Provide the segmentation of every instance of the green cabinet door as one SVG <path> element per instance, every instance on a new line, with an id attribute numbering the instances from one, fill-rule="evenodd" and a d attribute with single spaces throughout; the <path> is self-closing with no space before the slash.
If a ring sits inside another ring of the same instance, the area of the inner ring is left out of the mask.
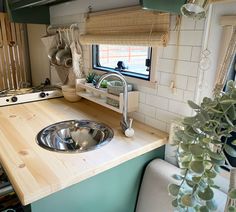
<path id="1" fill-rule="evenodd" d="M 154 10 L 162 12 L 166 12 L 180 14 L 180 9 L 183 4 L 185 4 L 186 0 L 140 0 L 140 3 L 143 8 L 147 9 Z"/>
<path id="2" fill-rule="evenodd" d="M 164 146 L 147 153 L 106 171 L 70 187 L 55 193 L 31 204 L 32 212 L 134 212 L 141 180 L 146 166 L 153 158 L 164 158 Z"/>
<path id="3" fill-rule="evenodd" d="M 45 24 L 50 24 L 50 19 L 49 6 L 28 7 L 26 8 L 18 9 L 14 9 L 13 7 L 8 0 L 5 0 L 5 8 L 10 18 L 10 21 L 17 23 L 26 23 Z"/>

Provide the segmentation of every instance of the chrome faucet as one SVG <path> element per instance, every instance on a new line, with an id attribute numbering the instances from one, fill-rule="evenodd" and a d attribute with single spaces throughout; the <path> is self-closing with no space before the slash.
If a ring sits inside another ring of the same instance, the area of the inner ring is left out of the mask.
<path id="1" fill-rule="evenodd" d="M 124 134 L 128 137 L 132 137 L 134 134 L 134 130 L 132 129 L 132 125 L 133 119 L 129 119 L 128 121 L 128 88 L 127 83 L 124 77 L 121 73 L 117 72 L 113 72 L 111 73 L 103 74 L 99 79 L 96 85 L 97 90 L 100 86 L 103 80 L 107 78 L 108 77 L 115 77 L 120 79 L 123 83 L 123 118 L 120 123 L 120 125 Z"/>

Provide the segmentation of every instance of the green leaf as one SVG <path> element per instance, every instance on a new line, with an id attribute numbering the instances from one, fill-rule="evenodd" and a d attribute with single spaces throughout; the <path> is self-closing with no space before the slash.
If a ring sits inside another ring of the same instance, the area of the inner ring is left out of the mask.
<path id="1" fill-rule="evenodd" d="M 201 125 L 204 125 L 206 121 L 205 117 L 200 113 L 196 115 L 196 119 L 200 122 Z"/>
<path id="2" fill-rule="evenodd" d="M 190 152 L 195 156 L 199 156 L 199 155 L 203 154 L 204 150 L 199 144 L 191 144 L 189 147 Z"/>
<path id="3" fill-rule="evenodd" d="M 196 183 L 200 183 L 199 182 L 201 179 L 201 177 L 198 177 L 194 176 L 193 178 L 192 176 L 192 180 Z"/>
<path id="4" fill-rule="evenodd" d="M 236 199 L 236 189 L 232 189 L 228 192 L 228 196 L 232 199 Z"/>
<path id="5" fill-rule="evenodd" d="M 179 192 L 180 186 L 176 184 L 171 184 L 168 186 L 168 190 L 171 195 L 175 197 L 177 196 Z"/>
<path id="6" fill-rule="evenodd" d="M 189 152 L 189 146 L 190 145 L 181 143 L 180 146 L 181 149 L 186 152 Z"/>
<path id="7" fill-rule="evenodd" d="M 193 206 L 194 202 L 192 197 L 191 194 L 185 194 L 187 195 L 183 195 L 181 199 L 181 202 L 184 206 L 191 207 Z"/>
<path id="8" fill-rule="evenodd" d="M 175 174 L 172 176 L 175 180 L 182 180 L 183 178 L 181 175 Z"/>
<path id="9" fill-rule="evenodd" d="M 210 178 L 207 179 L 207 184 L 211 186 L 214 185 L 214 180 L 213 180 Z"/>
<path id="10" fill-rule="evenodd" d="M 224 145 L 224 150 L 225 150 L 227 154 L 233 157 L 236 157 L 236 152 L 232 147 L 227 144 Z"/>
<path id="11" fill-rule="evenodd" d="M 236 146 L 236 140 L 234 140 L 230 143 L 235 146 Z"/>
<path id="12" fill-rule="evenodd" d="M 212 165 L 213 164 L 221 166 L 224 165 L 225 161 L 224 159 L 221 159 L 221 161 L 219 156 L 219 160 L 215 159 L 216 158 L 211 158 Z"/>
<path id="13" fill-rule="evenodd" d="M 217 209 L 217 205 L 215 200 L 213 198 L 212 200 L 206 201 L 206 205 L 208 209 L 212 211 L 216 211 Z"/>
<path id="14" fill-rule="evenodd" d="M 189 168 L 190 161 L 182 161 L 184 162 L 179 162 L 180 169 L 181 168 Z"/>
<path id="15" fill-rule="evenodd" d="M 216 189 L 220 189 L 220 187 L 216 185 L 211 185 L 211 187 Z"/>
<path id="16" fill-rule="evenodd" d="M 178 200 L 176 199 L 175 198 L 172 202 L 172 206 L 174 207 L 178 207 Z"/>
<path id="17" fill-rule="evenodd" d="M 204 117 L 206 121 L 209 121 L 210 119 L 208 112 L 204 110 L 201 110 L 201 113 Z"/>
<path id="18" fill-rule="evenodd" d="M 232 120 L 235 120 L 236 118 L 236 112 L 234 106 L 232 106 L 228 109 L 227 114 L 228 116 L 232 118 Z"/>
<path id="19" fill-rule="evenodd" d="M 207 153 L 208 153 L 210 157 L 215 159 L 218 160 L 223 160 L 224 158 L 224 156 L 218 153 L 214 152 L 209 149 L 208 149 Z"/>
<path id="20" fill-rule="evenodd" d="M 196 173 L 201 174 L 204 172 L 204 166 L 203 161 L 193 161 L 190 163 L 190 167 L 192 171 Z"/>
<path id="21" fill-rule="evenodd" d="M 200 212 L 209 212 L 209 208 L 208 210 L 207 206 L 201 206 L 199 209 Z"/>
<path id="22" fill-rule="evenodd" d="M 233 206 L 229 206 L 228 208 L 228 212 L 236 212 L 236 208 Z"/>
<path id="23" fill-rule="evenodd" d="M 217 110 L 213 108 L 210 108 L 208 109 L 217 114 L 223 114 L 223 111 Z"/>
<path id="24" fill-rule="evenodd" d="M 234 99 L 228 99 L 220 101 L 221 104 L 236 104 L 236 100 Z"/>
<path id="25" fill-rule="evenodd" d="M 214 169 L 217 173 L 220 173 L 221 169 L 220 170 L 220 166 L 216 165 L 215 164 Z"/>
<path id="26" fill-rule="evenodd" d="M 190 100 L 188 100 L 188 105 L 193 109 L 197 109 L 197 110 L 201 109 L 201 107 L 192 101 Z"/>
<path id="27" fill-rule="evenodd" d="M 205 171 L 206 176 L 209 178 L 215 178 L 217 174 L 215 173 L 217 172 L 206 170 L 208 171 Z"/>
<path id="28" fill-rule="evenodd" d="M 196 184 L 194 182 L 190 180 L 186 180 L 187 185 L 192 188 L 194 188 L 192 187 Z"/>
<path id="29" fill-rule="evenodd" d="M 206 182 L 204 180 L 200 180 L 198 184 L 199 188 L 199 191 L 203 192 L 208 186 Z"/>
<path id="30" fill-rule="evenodd" d="M 213 140 L 212 139 L 208 138 L 203 138 L 202 142 L 203 141 L 205 143 L 209 143 Z"/>
<path id="31" fill-rule="evenodd" d="M 233 123 L 231 121 L 227 115 L 225 113 L 225 118 L 228 124 L 232 127 L 234 127 Z"/>
<path id="32" fill-rule="evenodd" d="M 212 200 L 214 196 L 213 190 L 208 186 L 203 192 L 199 191 L 198 194 L 199 198 L 206 201 Z"/>
<path id="33" fill-rule="evenodd" d="M 195 123 L 196 122 L 196 118 L 194 117 L 185 117 L 183 120 L 183 124 L 191 125 Z"/>

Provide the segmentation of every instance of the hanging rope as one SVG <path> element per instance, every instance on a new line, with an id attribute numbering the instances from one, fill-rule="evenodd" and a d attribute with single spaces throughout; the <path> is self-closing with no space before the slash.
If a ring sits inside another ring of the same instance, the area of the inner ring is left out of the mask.
<path id="1" fill-rule="evenodd" d="M 179 56 L 179 50 L 180 34 L 180 29 L 182 20 L 182 16 L 178 15 L 176 18 L 176 24 L 174 29 L 177 33 L 176 50 L 176 59 L 174 61 L 174 70 L 172 74 L 172 79 L 170 83 L 170 88 L 171 88 L 173 93 L 176 93 L 176 77 L 177 63 Z"/>

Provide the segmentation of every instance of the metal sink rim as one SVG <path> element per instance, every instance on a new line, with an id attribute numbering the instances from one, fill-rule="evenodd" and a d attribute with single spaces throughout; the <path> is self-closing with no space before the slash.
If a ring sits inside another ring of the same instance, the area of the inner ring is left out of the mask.
<path id="1" fill-rule="evenodd" d="M 36 138 L 36 143 L 42 148 L 48 150 L 52 152 L 67 153 L 71 153 L 69 154 L 76 153 L 81 153 L 90 151 L 98 149 L 109 143 L 113 138 L 114 136 L 114 132 L 112 128 L 106 124 L 105 124 L 101 122 L 97 122 L 97 121 L 82 119 L 84 120 L 75 119 L 71 119 L 73 120 L 67 120 L 54 123 L 45 127 L 37 133 Z M 93 123 L 97 125 L 101 125 L 105 127 L 110 131 L 110 135 L 106 140 L 101 143 L 90 148 L 85 150 L 75 149 L 77 150 L 62 150 L 55 148 L 51 148 L 48 146 L 43 144 L 43 142 L 40 142 L 39 139 L 41 140 L 40 136 L 46 129 L 50 128 L 59 124 L 61 124 L 69 122 L 74 122 L 72 121 L 84 122 L 88 122 Z"/>

